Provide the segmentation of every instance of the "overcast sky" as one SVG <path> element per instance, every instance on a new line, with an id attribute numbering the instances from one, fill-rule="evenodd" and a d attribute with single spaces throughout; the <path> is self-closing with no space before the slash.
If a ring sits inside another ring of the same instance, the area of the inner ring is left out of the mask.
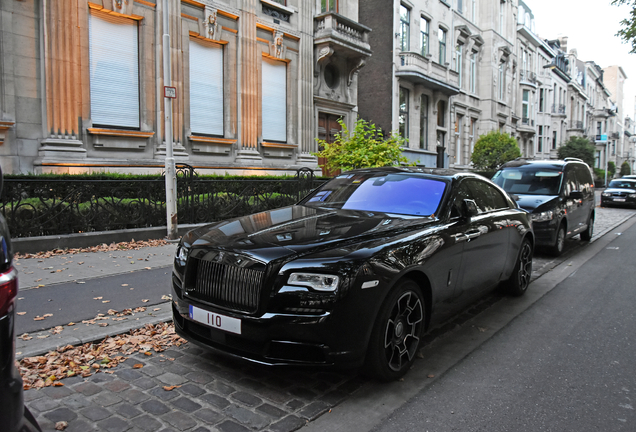
<path id="1" fill-rule="evenodd" d="M 620 27 L 619 22 L 629 15 L 629 7 L 624 6 L 620 7 L 610 5 L 612 0 L 524 0 L 534 15 L 537 35 L 543 39 L 554 39 L 560 36 L 568 36 L 567 50 L 577 49 L 578 59 L 585 61 L 593 61 L 602 67 L 617 65 L 622 67 L 627 76 L 623 105 L 623 113 L 634 119 L 634 97 L 636 93 L 636 54 L 629 54 L 630 45 L 622 43 L 621 39 L 615 36 Z"/>

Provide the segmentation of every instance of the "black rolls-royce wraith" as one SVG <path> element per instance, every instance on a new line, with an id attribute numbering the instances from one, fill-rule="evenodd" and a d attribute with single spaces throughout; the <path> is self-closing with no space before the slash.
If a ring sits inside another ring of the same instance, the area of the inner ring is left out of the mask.
<path id="1" fill-rule="evenodd" d="M 530 281 L 534 238 L 529 218 L 504 191 L 489 180 L 476 175 L 445 170 L 409 168 L 360 169 L 341 174 L 308 195 L 296 205 L 216 223 L 189 232 L 181 240 L 177 249 L 172 279 L 174 320 L 177 333 L 189 340 L 225 354 L 269 365 L 325 365 L 364 366 L 367 372 L 385 381 L 404 376 L 413 362 L 423 332 L 492 288 L 504 282 L 512 295 L 523 295 Z"/>

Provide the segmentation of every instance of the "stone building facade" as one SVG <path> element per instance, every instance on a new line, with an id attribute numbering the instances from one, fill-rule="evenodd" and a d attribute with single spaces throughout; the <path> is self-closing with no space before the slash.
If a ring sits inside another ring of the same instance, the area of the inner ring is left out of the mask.
<path id="1" fill-rule="evenodd" d="M 319 168 L 312 153 L 318 150 L 315 138 L 326 133 L 320 119 L 332 115 L 351 125 L 355 121 L 358 91 L 357 73 L 371 54 L 368 38 L 370 29 L 358 22 L 358 1 L 314 0 L 169 0 L 165 11 L 162 0 L 48 0 L 32 1 L 6 0 L 1 3 L 0 117 L 0 161 L 5 172 L 85 172 L 89 171 L 160 172 L 166 154 L 164 96 L 172 96 L 172 125 L 175 161 L 187 163 L 206 173 L 290 173 L 301 167 Z M 163 60 L 163 15 L 169 14 L 171 88 L 164 91 Z"/>

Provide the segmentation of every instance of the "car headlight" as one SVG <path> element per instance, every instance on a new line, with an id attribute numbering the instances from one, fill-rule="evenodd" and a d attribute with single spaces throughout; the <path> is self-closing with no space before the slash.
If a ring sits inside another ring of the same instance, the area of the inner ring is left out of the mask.
<path id="1" fill-rule="evenodd" d="M 186 264 L 189 252 L 189 248 L 183 245 L 179 245 L 176 252 L 175 259 L 176 263 L 183 268 Z"/>
<path id="2" fill-rule="evenodd" d="M 636 193 L 634 193 L 632 194 L 627 195 L 631 198 L 636 198 Z"/>
<path id="3" fill-rule="evenodd" d="M 606 192 L 603 192 L 602 195 L 603 197 L 607 197 L 611 196 L 611 194 Z"/>
<path id="4" fill-rule="evenodd" d="M 339 277 L 334 275 L 330 275 L 310 273 L 292 273 L 288 280 L 288 285 L 305 286 L 318 291 L 327 291 L 331 292 L 335 291 L 338 286 L 339 281 Z"/>
<path id="5" fill-rule="evenodd" d="M 552 211 L 545 211 L 543 212 L 537 213 L 533 213 L 532 212 L 531 217 L 534 222 L 540 222 L 552 220 L 554 217 L 554 212 Z"/>

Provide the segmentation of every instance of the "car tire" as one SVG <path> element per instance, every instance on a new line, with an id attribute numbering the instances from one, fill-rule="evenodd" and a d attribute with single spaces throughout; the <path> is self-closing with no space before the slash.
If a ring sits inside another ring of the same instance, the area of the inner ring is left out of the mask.
<path id="1" fill-rule="evenodd" d="M 33 415 L 25 405 L 24 410 L 23 425 L 19 432 L 42 432 L 41 428 Z"/>
<path id="2" fill-rule="evenodd" d="M 591 216 L 588 220 L 587 229 L 584 231 L 580 233 L 580 239 L 583 241 L 588 241 L 588 242 L 592 239 L 593 233 L 594 218 L 595 217 Z"/>
<path id="3" fill-rule="evenodd" d="M 563 251 L 565 244 L 566 232 L 564 223 L 561 223 L 557 231 L 556 235 L 555 244 L 550 247 L 549 251 L 551 255 L 556 257 L 561 255 Z"/>
<path id="4" fill-rule="evenodd" d="M 397 380 L 406 374 L 414 362 L 420 343 L 420 337 L 425 320 L 425 303 L 419 286 L 411 280 L 403 280 L 397 284 L 384 301 L 374 325 L 368 347 L 364 370 L 365 374 L 384 382 Z"/>
<path id="5" fill-rule="evenodd" d="M 526 292 L 531 280 L 532 272 L 533 246 L 529 239 L 524 239 L 522 242 L 517 259 L 516 264 L 510 277 L 505 284 L 505 290 L 507 294 L 514 296 L 521 296 Z"/>

